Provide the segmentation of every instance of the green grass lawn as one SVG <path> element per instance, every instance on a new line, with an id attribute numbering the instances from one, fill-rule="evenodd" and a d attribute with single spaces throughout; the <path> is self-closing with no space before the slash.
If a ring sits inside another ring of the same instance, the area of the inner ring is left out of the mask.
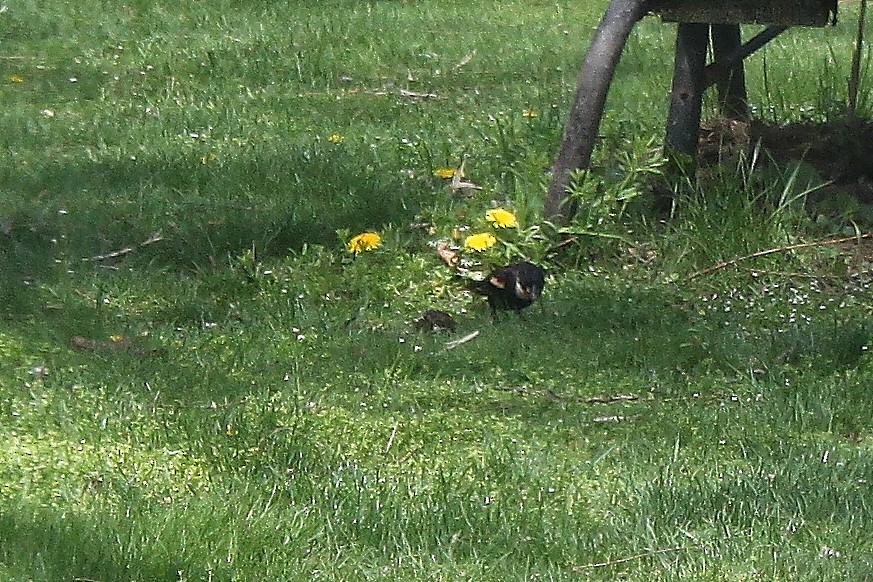
<path id="1" fill-rule="evenodd" d="M 43 3 L 24 0 L 0 8 L 0 351 L 0 581 L 365 580 L 864 580 L 873 577 L 873 422 L 869 245 L 849 242 L 778 252 L 704 274 L 700 270 L 755 251 L 839 236 L 853 224 L 818 220 L 804 208 L 805 193 L 821 183 L 809 168 L 741 160 L 727 163 L 722 174 L 680 189 L 669 221 L 652 211 L 645 186 L 663 130 L 675 28 L 648 17 L 633 32 L 610 96 L 591 179 L 578 189 L 582 210 L 567 245 L 541 216 L 541 201 L 584 50 L 606 2 L 363 1 Z M 791 31 L 748 63 L 749 92 L 757 114 L 767 120 L 825 119 L 844 103 L 856 4 L 843 2 L 841 23 L 834 29 Z M 547 287 L 540 304 L 492 323 L 488 309 L 438 257 L 434 246 L 486 229 L 501 239 L 491 251 L 462 255 L 485 266 L 523 255 L 547 265 Z M 452 195 L 434 170 L 458 165 L 466 153 L 466 177 L 483 188 L 469 196 Z M 458 329 L 433 335 L 416 331 L 414 321 L 429 307 L 452 313 Z M 519 228 L 492 229 L 482 214 L 495 203 L 515 210 Z M 350 234 L 379 231 L 383 245 L 355 256 L 345 246 Z"/>

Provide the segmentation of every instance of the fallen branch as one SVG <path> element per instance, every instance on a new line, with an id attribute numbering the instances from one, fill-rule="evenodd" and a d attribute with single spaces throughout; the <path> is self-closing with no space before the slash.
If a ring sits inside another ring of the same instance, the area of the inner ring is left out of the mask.
<path id="1" fill-rule="evenodd" d="M 133 247 L 128 247 L 108 253 L 81 259 L 84 261 L 92 261 L 96 262 L 112 258 L 116 258 L 130 253 L 136 250 L 157 242 L 165 240 L 159 232 L 152 235 L 144 241 Z"/>
<path id="2" fill-rule="evenodd" d="M 424 98 L 436 98 L 439 96 L 434 93 L 423 93 L 402 89 L 400 91 L 400 95 L 405 97 Z"/>
<path id="3" fill-rule="evenodd" d="M 802 248 L 839 244 L 856 240 L 873 238 L 873 232 L 863 234 L 819 241 L 815 241 L 804 243 L 800 243 L 774 248 L 759 251 L 716 264 L 691 274 L 684 280 L 689 281 L 706 274 L 732 266 L 746 260 L 776 253 L 785 252 Z"/>
<path id="4" fill-rule="evenodd" d="M 694 546 L 677 546 L 669 548 L 664 548 L 613 560 L 576 566 L 571 569 L 575 572 L 578 572 L 590 569 L 607 567 L 658 555 L 663 554 L 700 548 L 699 544 Z"/>
<path id="5" fill-rule="evenodd" d="M 518 387 L 497 387 L 498 390 L 513 392 L 525 396 L 530 395 L 541 396 L 553 401 L 560 402 L 574 402 L 582 404 L 609 404 L 619 402 L 635 401 L 640 399 L 639 395 L 631 394 L 620 394 L 600 396 L 583 397 L 558 393 L 550 389 L 536 390 L 538 389 L 529 389 L 523 386 Z"/>
<path id="6" fill-rule="evenodd" d="M 383 89 L 375 90 L 370 90 L 358 88 L 354 88 L 345 91 L 346 94 L 356 94 L 378 96 L 388 96 L 396 94 L 403 97 L 436 99 L 440 96 L 435 93 L 425 93 L 417 92 L 401 88 L 395 94 L 395 92 Z"/>
<path id="7" fill-rule="evenodd" d="M 455 348 L 473 339 L 478 336 L 480 332 L 477 330 L 461 338 L 445 343 L 445 350 L 450 350 Z"/>
<path id="8" fill-rule="evenodd" d="M 620 394 L 608 396 L 599 396 L 583 398 L 578 398 L 577 401 L 586 404 L 593 404 L 602 403 L 606 404 L 624 401 L 634 401 L 639 399 L 639 395 L 629 394 L 626 395 Z"/>

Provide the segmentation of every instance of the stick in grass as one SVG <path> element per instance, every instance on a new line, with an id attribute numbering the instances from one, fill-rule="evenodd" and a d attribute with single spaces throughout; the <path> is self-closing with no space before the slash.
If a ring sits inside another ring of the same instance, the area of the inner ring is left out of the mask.
<path id="1" fill-rule="evenodd" d="M 743 261 L 754 258 L 776 253 L 785 252 L 797 249 L 838 244 L 855 240 L 866 239 L 873 237 L 873 233 L 862 234 L 832 239 L 795 244 L 774 248 L 759 251 L 716 264 L 691 274 L 686 278 L 686 282 L 692 280 L 700 276 L 735 265 Z"/>
<path id="2" fill-rule="evenodd" d="M 108 253 L 81 259 L 84 261 L 100 261 L 112 258 L 116 258 L 130 253 L 138 249 L 166 239 L 159 232 L 152 235 L 144 241 L 133 247 L 127 247 Z"/>
<path id="3" fill-rule="evenodd" d="M 392 445 L 398 429 L 399 425 L 399 421 L 395 423 L 395 424 L 386 445 L 385 453 L 389 452 Z"/>
<path id="4" fill-rule="evenodd" d="M 669 548 L 665 548 L 612 560 L 597 563 L 593 563 L 572 567 L 574 572 L 584 571 L 590 569 L 607 567 L 637 560 L 662 554 L 689 550 L 698 548 L 701 546 L 676 546 Z"/>
<path id="5" fill-rule="evenodd" d="M 446 343 L 445 348 L 446 350 L 450 350 L 455 348 L 473 339 L 478 336 L 480 332 L 477 330 L 461 338 Z"/>
<path id="6" fill-rule="evenodd" d="M 848 83 L 849 111 L 851 116 L 855 117 L 858 101 L 858 95 L 860 79 L 860 64 L 864 41 L 864 25 L 866 14 L 867 0 L 861 0 L 859 14 L 859 18 L 855 44 L 851 67 L 851 71 Z"/>

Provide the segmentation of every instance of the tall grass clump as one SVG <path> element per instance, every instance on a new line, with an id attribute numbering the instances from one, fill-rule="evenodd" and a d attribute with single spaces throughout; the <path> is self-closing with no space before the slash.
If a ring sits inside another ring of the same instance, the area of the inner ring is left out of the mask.
<path id="1" fill-rule="evenodd" d="M 741 153 L 733 164 L 727 162 L 707 170 L 699 177 L 688 179 L 675 190 L 676 231 L 682 240 L 674 240 L 683 258 L 700 267 L 759 251 L 793 244 L 815 229 L 807 209 L 807 199 L 810 194 L 826 185 L 810 167 L 800 161 L 783 164 L 767 158 L 767 154 L 758 145 L 748 156 Z"/>

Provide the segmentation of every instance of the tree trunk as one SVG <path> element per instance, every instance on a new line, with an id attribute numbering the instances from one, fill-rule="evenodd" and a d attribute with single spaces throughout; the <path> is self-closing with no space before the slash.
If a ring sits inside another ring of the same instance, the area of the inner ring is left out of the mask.
<path id="1" fill-rule="evenodd" d="M 591 154 L 596 140 L 608 90 L 623 48 L 634 24 L 646 14 L 647 0 L 612 0 L 601 21 L 586 55 L 580 72 L 574 101 L 564 131 L 562 141 L 553 170 L 553 175 L 545 201 L 545 217 L 556 222 L 566 222 L 577 210 L 571 205 L 564 205 L 571 174 L 574 170 L 587 168 L 590 162 Z"/>

